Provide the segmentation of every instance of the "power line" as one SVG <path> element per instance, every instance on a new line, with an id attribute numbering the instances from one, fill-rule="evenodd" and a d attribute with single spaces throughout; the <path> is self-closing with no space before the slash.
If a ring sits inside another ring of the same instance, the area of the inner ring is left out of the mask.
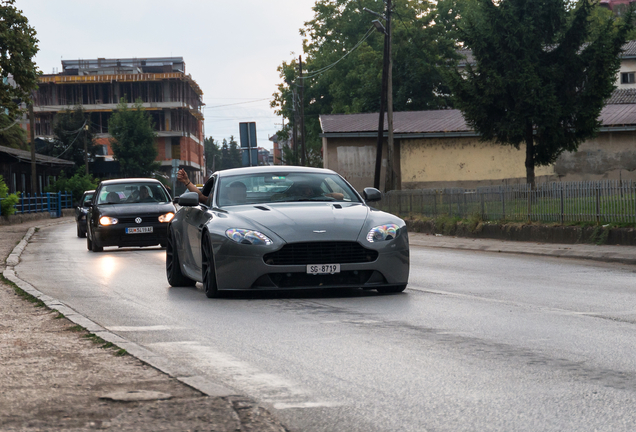
<path id="1" fill-rule="evenodd" d="M 205 110 L 206 109 L 223 107 L 230 106 L 246 104 L 257 102 L 266 101 L 264 100 L 269 100 L 273 99 L 271 96 L 270 98 L 266 98 L 262 99 L 254 100 L 246 102 L 241 102 L 229 104 L 219 105 L 207 107 L 208 106 L 202 108 Z"/>
<path id="2" fill-rule="evenodd" d="M 301 77 L 301 79 L 305 79 L 312 78 L 321 74 L 334 67 L 341 61 L 358 48 L 371 34 L 375 27 L 371 26 L 367 31 L 360 41 L 348 52 L 335 62 L 327 66 L 312 72 L 313 73 Z"/>

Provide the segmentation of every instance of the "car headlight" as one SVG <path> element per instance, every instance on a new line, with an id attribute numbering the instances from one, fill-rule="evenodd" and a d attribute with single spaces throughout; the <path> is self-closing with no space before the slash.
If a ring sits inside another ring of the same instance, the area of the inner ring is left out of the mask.
<path id="1" fill-rule="evenodd" d="M 262 245 L 270 245 L 274 243 L 270 238 L 263 234 L 259 232 L 254 230 L 242 229 L 233 229 L 235 228 L 226 230 L 226 236 L 230 239 L 236 242 L 241 244 Z"/>
<path id="2" fill-rule="evenodd" d="M 170 212 L 169 212 L 158 217 L 159 222 L 164 223 L 170 222 L 174 217 L 175 216 L 174 213 Z"/>
<path id="3" fill-rule="evenodd" d="M 368 233 L 366 237 L 367 241 L 372 242 L 386 241 L 394 239 L 397 235 L 399 231 L 398 225 L 394 224 L 387 224 L 374 227 Z"/>
<path id="4" fill-rule="evenodd" d="M 99 222 L 100 224 L 105 226 L 117 224 L 119 219 L 106 216 L 102 216 L 99 220 Z"/>

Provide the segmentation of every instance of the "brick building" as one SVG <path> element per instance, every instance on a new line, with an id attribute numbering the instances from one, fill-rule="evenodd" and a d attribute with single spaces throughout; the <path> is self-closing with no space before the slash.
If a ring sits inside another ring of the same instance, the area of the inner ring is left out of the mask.
<path id="1" fill-rule="evenodd" d="M 79 105 L 90 115 L 91 126 L 96 133 L 97 139 L 96 144 L 101 145 L 102 160 L 112 160 L 108 129 L 108 120 L 122 97 L 130 105 L 140 98 L 146 111 L 152 116 L 158 136 L 157 140 L 158 160 L 161 164 L 163 173 L 169 175 L 173 159 L 179 159 L 179 166 L 187 171 L 193 182 L 202 183 L 204 179 L 204 137 L 202 107 L 202 91 L 190 75 L 186 74 L 185 63 L 182 57 L 160 58 L 62 60 L 62 73 L 41 76 L 38 90 L 34 93 L 35 135 L 46 139 L 53 136 L 52 124 L 55 114 L 66 109 Z"/>

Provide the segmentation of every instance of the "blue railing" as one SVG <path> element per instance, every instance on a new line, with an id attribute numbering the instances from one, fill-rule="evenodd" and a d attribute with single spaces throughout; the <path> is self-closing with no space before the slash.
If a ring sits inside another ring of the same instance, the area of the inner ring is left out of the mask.
<path id="1" fill-rule="evenodd" d="M 22 193 L 19 201 L 15 206 L 16 210 L 15 214 L 22 214 L 48 212 L 50 213 L 52 217 L 61 217 L 62 213 L 62 209 L 73 208 L 72 192 L 62 191 L 55 193 L 28 194 Z"/>

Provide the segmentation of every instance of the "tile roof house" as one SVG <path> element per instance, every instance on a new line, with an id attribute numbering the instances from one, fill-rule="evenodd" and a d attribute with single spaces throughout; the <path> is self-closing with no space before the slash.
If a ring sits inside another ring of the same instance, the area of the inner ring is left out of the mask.
<path id="1" fill-rule="evenodd" d="M 525 183 L 525 150 L 482 141 L 466 122 L 459 110 L 394 112 L 395 161 L 398 178 L 402 188 L 453 187 L 470 187 L 514 183 Z M 554 165 L 536 168 L 537 181 L 620 179 L 636 179 L 636 54 L 636 41 L 630 41 L 624 47 L 620 71 L 617 78 L 617 88 L 600 114 L 601 127 L 598 136 L 581 144 L 577 153 L 563 153 Z M 340 173 L 358 189 L 373 185 L 376 152 L 378 113 L 362 114 L 334 114 L 320 116 L 323 144 L 324 166 Z M 470 50 L 463 50 L 467 62 L 473 62 Z M 384 186 L 384 158 L 381 181 Z M 387 154 L 385 142 L 383 157 Z"/>

